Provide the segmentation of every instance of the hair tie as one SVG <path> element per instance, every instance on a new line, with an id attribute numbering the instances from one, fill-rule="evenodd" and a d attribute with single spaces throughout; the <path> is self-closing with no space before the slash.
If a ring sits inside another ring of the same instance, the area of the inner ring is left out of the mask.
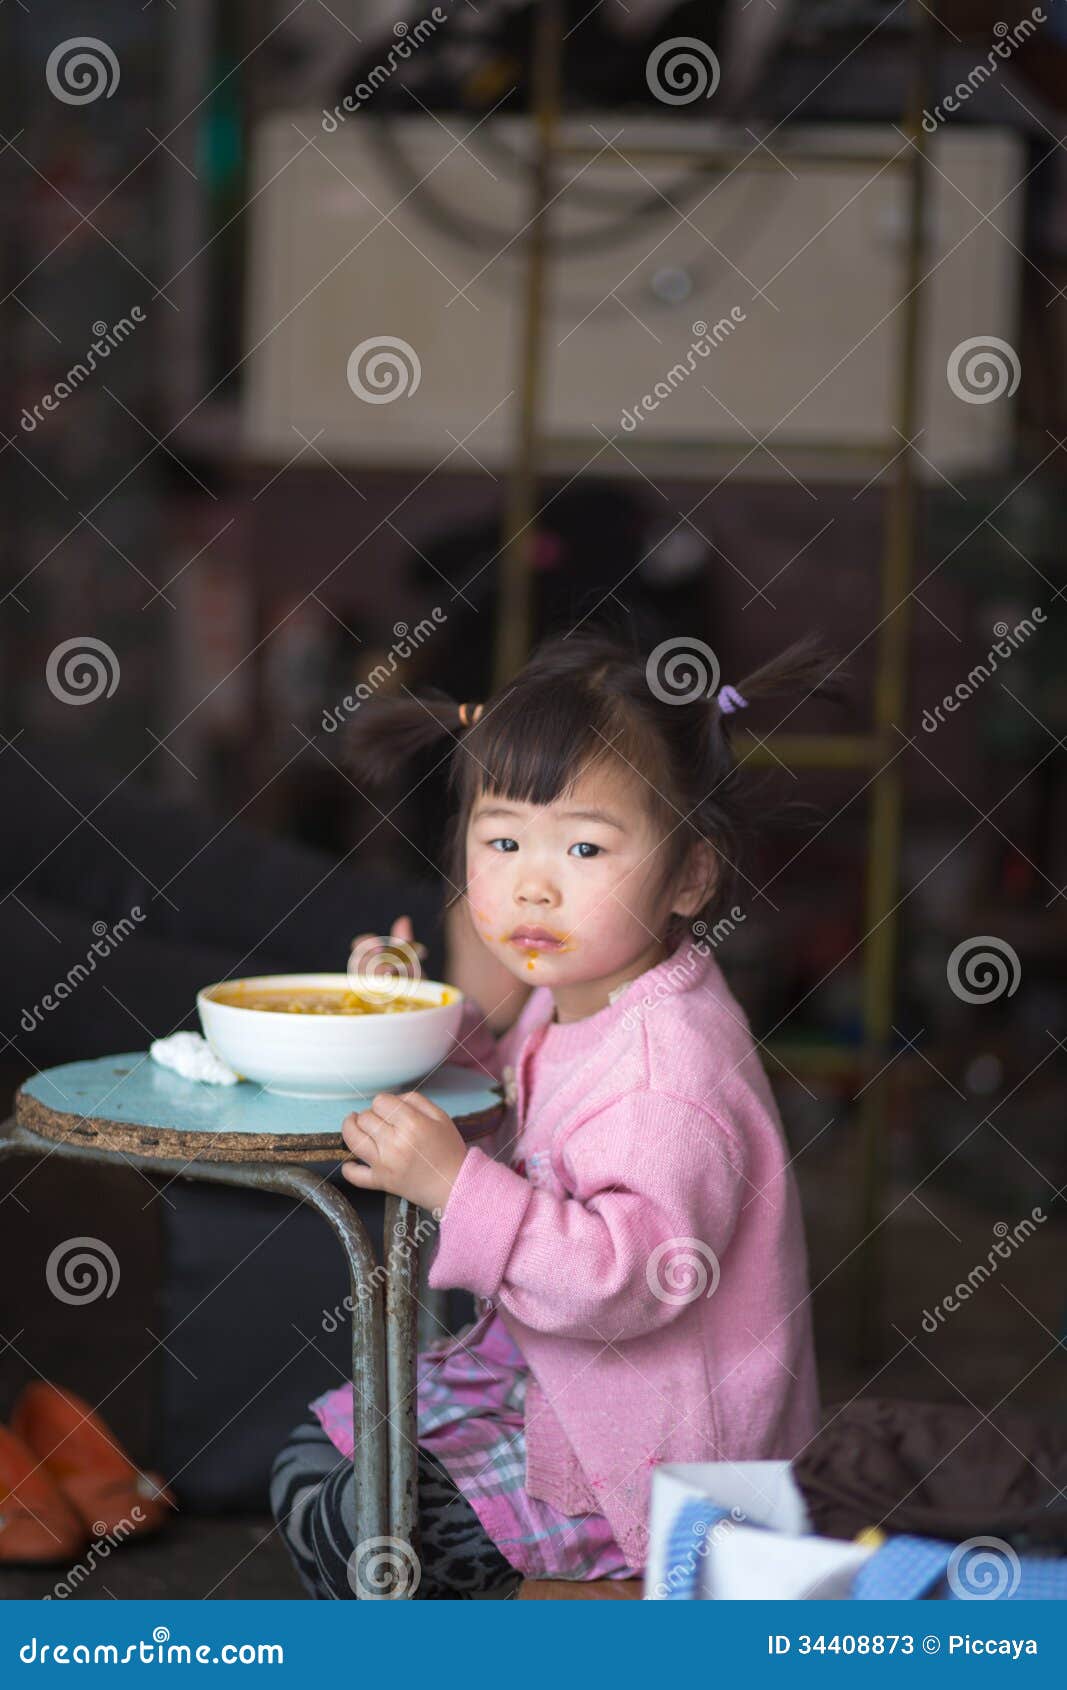
<path id="1" fill-rule="evenodd" d="M 460 724 L 465 728 L 472 726 L 480 719 L 484 706 L 480 703 L 460 703 L 459 708 L 459 716 Z"/>
<path id="2" fill-rule="evenodd" d="M 720 711 L 727 714 L 748 707 L 748 701 L 733 686 L 727 685 L 720 688 L 717 697 Z"/>

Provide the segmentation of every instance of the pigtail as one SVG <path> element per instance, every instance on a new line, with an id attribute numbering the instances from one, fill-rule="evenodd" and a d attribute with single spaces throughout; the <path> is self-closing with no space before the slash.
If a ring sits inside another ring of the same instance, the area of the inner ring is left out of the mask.
<path id="1" fill-rule="evenodd" d="M 733 688 L 721 687 L 716 697 L 717 703 L 722 695 L 732 694 L 735 702 L 739 694 L 745 706 L 764 698 L 794 693 L 798 695 L 796 707 L 808 697 L 817 696 L 840 702 L 846 697 L 845 678 L 837 661 L 816 635 L 809 633 L 745 677 Z M 737 725 L 737 710 L 719 710 L 731 725 Z"/>
<path id="2" fill-rule="evenodd" d="M 814 826 L 822 819 L 819 809 L 801 797 L 782 794 L 781 771 L 753 769 L 748 757 L 735 758 L 734 731 L 743 728 L 748 707 L 764 699 L 794 695 L 794 704 L 781 715 L 784 723 L 807 699 L 818 696 L 839 704 L 848 700 L 846 678 L 840 662 L 815 634 L 807 634 L 731 686 L 720 686 L 713 698 L 709 754 L 710 766 L 719 770 L 717 779 L 692 815 L 692 821 L 705 837 L 714 840 L 720 855 L 719 881 L 712 911 L 718 911 L 738 893 L 741 884 L 737 863 L 755 856 L 761 836 L 770 830 Z M 767 730 L 772 747 L 777 725 L 773 721 Z"/>
<path id="3" fill-rule="evenodd" d="M 437 692 L 420 698 L 410 694 L 379 698 L 363 704 L 350 723 L 344 745 L 344 761 L 355 776 L 373 783 L 385 783 L 421 751 L 451 736 L 462 736 L 466 725 L 463 720 L 464 707 L 444 694 Z"/>

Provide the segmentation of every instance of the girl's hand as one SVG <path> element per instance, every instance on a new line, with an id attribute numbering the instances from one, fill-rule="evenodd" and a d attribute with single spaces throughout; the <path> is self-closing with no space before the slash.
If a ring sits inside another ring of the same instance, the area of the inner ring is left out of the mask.
<path id="1" fill-rule="evenodd" d="M 363 934 L 354 938 L 351 944 L 348 966 L 349 971 L 366 971 L 376 958 L 386 951 L 377 934 Z M 414 955 L 414 965 L 417 969 L 427 956 L 427 947 L 414 939 L 412 922 L 408 916 L 400 916 L 393 921 L 389 937 L 410 948 Z M 410 973 L 412 959 L 399 953 L 397 973 Z"/>
<path id="2" fill-rule="evenodd" d="M 346 1162 L 341 1165 L 342 1176 L 352 1184 L 365 1189 L 380 1190 L 403 1197 L 428 1210 L 443 1210 L 468 1148 L 450 1115 L 416 1091 L 397 1095 L 381 1093 L 374 1097 L 371 1109 L 347 1115 L 342 1124 L 342 1136 L 348 1148 L 366 1164 Z"/>

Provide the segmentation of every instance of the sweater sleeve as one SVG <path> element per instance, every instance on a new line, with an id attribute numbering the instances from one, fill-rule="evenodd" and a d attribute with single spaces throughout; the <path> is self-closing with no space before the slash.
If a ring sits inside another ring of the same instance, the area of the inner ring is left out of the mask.
<path id="1" fill-rule="evenodd" d="M 495 1300 L 529 1328 L 558 1335 L 606 1341 L 634 1337 L 668 1324 L 688 1302 L 713 1294 L 747 1188 L 742 1145 L 719 1120 L 700 1105 L 660 1093 L 642 1092 L 620 1099 L 571 1130 L 563 1150 L 561 1171 L 573 1195 L 562 1197 L 534 1188 L 525 1178 L 472 1146 L 465 1158 L 441 1216 L 439 1246 L 428 1277 L 431 1287 L 461 1286 Z"/>

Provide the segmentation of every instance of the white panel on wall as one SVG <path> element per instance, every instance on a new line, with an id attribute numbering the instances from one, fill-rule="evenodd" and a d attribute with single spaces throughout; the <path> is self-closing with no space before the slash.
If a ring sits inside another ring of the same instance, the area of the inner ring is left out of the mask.
<path id="1" fill-rule="evenodd" d="M 705 176 L 682 200 L 676 186 L 687 170 L 679 149 L 712 143 L 713 129 L 661 118 L 615 120 L 568 122 L 564 139 L 605 149 L 600 163 L 567 157 L 553 214 L 557 232 L 586 237 L 583 251 L 559 256 L 552 269 L 547 319 L 546 424 L 579 465 L 599 450 L 598 470 L 627 466 L 602 438 L 614 436 L 625 452 L 684 450 L 686 468 L 699 467 L 700 448 L 750 437 L 892 449 L 907 220 L 907 180 L 886 161 L 908 147 L 899 130 L 882 125 L 782 130 L 769 145 L 781 163 Z M 255 454 L 288 461 L 309 435 L 334 462 L 472 469 L 460 439 L 488 467 L 507 462 L 516 428 L 522 287 L 521 242 L 508 238 L 528 216 L 524 178 L 489 152 L 481 157 L 469 121 L 415 117 L 395 124 L 418 178 L 452 207 L 500 226 L 500 237 L 483 251 L 425 219 L 418 190 L 407 193 L 385 168 L 358 114 L 325 132 L 321 111 L 273 116 L 259 127 L 254 148 L 246 338 L 245 444 Z M 1009 131 L 971 126 L 932 135 L 920 372 L 922 453 L 949 476 L 994 465 L 1010 450 L 1013 401 L 954 391 L 947 372 L 951 353 L 966 340 L 1015 342 L 1023 201 L 1021 145 Z M 383 337 L 401 341 L 394 377 L 408 391 L 384 404 L 358 397 L 347 377 L 354 348 Z M 861 166 L 794 155 L 802 135 L 805 150 L 877 154 Z M 493 130 L 514 151 L 530 144 L 525 121 L 508 119 Z M 657 216 L 625 215 L 626 196 L 653 202 Z M 615 153 L 642 148 L 633 165 Z"/>

